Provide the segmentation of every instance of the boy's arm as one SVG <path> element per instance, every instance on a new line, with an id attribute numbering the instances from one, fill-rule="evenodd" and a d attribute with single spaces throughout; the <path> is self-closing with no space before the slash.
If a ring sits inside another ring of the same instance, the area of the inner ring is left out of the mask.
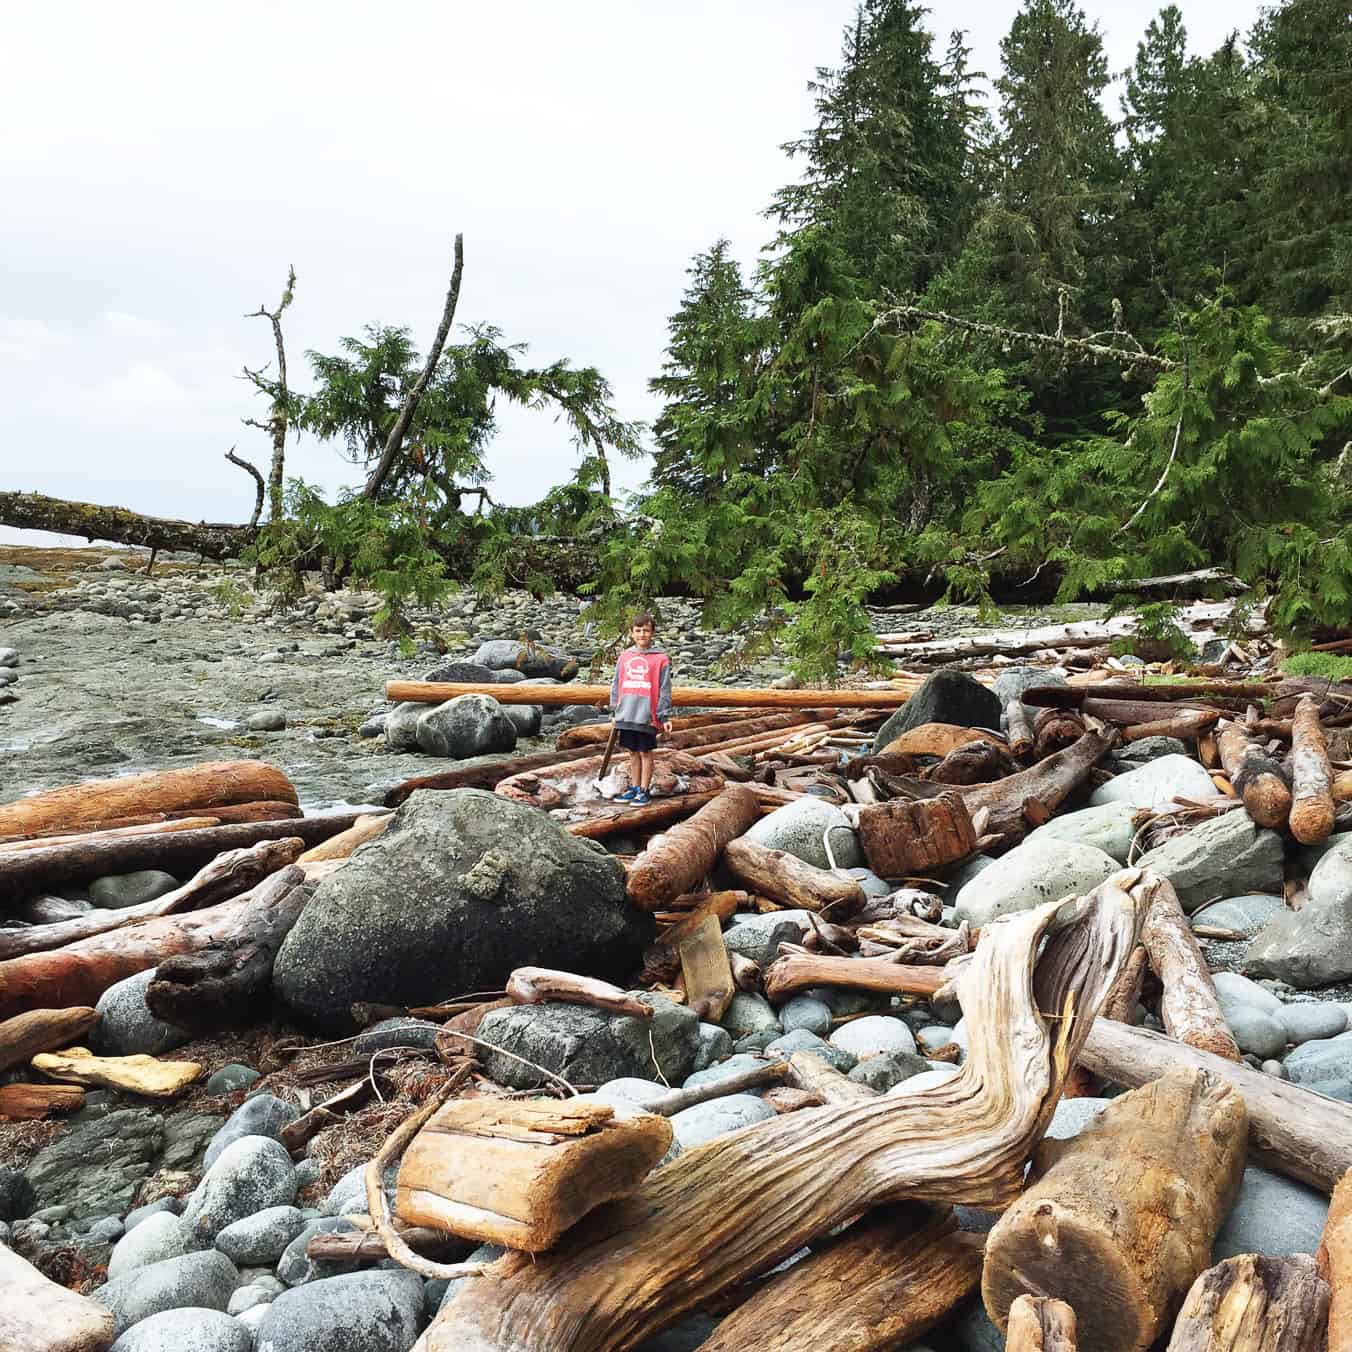
<path id="1" fill-rule="evenodd" d="M 617 706 L 619 697 L 619 690 L 620 668 L 623 654 L 621 654 L 621 658 L 617 660 L 615 671 L 611 684 L 610 690 L 609 707 L 612 714 Z"/>
<path id="2" fill-rule="evenodd" d="M 671 664 L 669 660 L 662 667 L 659 680 L 659 686 L 656 716 L 658 722 L 664 724 L 671 720 L 672 713 L 671 676 Z"/>

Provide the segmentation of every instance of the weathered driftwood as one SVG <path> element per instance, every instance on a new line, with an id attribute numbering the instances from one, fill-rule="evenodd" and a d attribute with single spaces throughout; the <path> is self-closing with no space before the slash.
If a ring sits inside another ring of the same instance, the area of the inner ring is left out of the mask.
<path id="1" fill-rule="evenodd" d="M 502 780 L 518 774 L 566 764 L 596 756 L 595 747 L 585 746 L 579 748 L 534 754 L 409 778 L 387 792 L 383 805 L 389 808 L 397 808 L 415 791 L 422 789 L 446 791 L 462 788 L 494 789 Z"/>
<path id="2" fill-rule="evenodd" d="M 884 690 L 783 690 L 767 688 L 673 687 L 671 694 L 673 707 L 812 709 L 828 702 L 840 708 L 871 709 L 894 709 L 906 703 L 922 681 L 917 678 Z M 551 707 L 581 704 L 605 705 L 610 699 L 610 686 L 577 684 L 543 685 L 526 682 L 507 684 L 443 683 L 393 680 L 386 683 L 386 698 L 392 702 L 410 701 L 439 704 L 464 694 L 487 694 L 505 704 L 535 704 Z"/>
<path id="3" fill-rule="evenodd" d="M 1332 791 L 1332 774 L 1327 743 L 1320 723 L 1318 699 L 1306 694 L 1298 702 L 1293 716 L 1291 766 L 1293 783 L 1292 804 L 1288 818 L 1292 835 L 1303 844 L 1314 844 L 1327 838 L 1333 827 L 1335 806 Z"/>
<path id="4" fill-rule="evenodd" d="M 1033 732 L 1031 719 L 1021 697 L 1016 697 L 1005 702 L 1005 720 L 1008 732 L 1009 749 L 1016 757 L 1024 757 L 1033 750 Z"/>
<path id="5" fill-rule="evenodd" d="M 175 1097 L 205 1073 L 205 1067 L 196 1062 L 166 1060 L 145 1054 L 99 1057 L 86 1048 L 73 1047 L 63 1052 L 40 1053 L 32 1059 L 32 1068 L 53 1079 L 78 1085 L 106 1088 L 158 1098 Z"/>
<path id="6" fill-rule="evenodd" d="M 885 655 L 932 663 L 944 663 L 972 657 L 996 655 L 1018 656 L 1048 649 L 1068 649 L 1104 646 L 1114 639 L 1135 633 L 1136 621 L 1134 616 L 1120 615 L 1104 621 L 1083 621 L 1070 624 L 992 631 L 973 636 L 954 637 L 909 644 L 882 645 L 876 651 Z"/>
<path id="7" fill-rule="evenodd" d="M 1004 740 L 997 731 L 945 723 L 927 723 L 911 728 L 878 749 L 879 754 L 933 757 L 942 758 L 959 747 L 977 742 L 988 742 L 1003 746 Z"/>
<path id="8" fill-rule="evenodd" d="M 36 1009 L 0 1022 L 0 1071 L 27 1064 L 37 1053 L 61 1049 L 79 1041 L 100 1017 L 96 1010 L 88 1006 L 56 1009 Z"/>
<path id="9" fill-rule="evenodd" d="M 247 942 L 256 931 L 280 925 L 288 914 L 293 922 L 306 898 L 299 890 L 300 870 L 290 865 L 245 894 L 201 911 L 148 919 L 56 950 L 31 954 L 0 963 L 0 1019 L 34 1009 L 96 1004 L 99 996 L 117 981 L 163 963 L 174 954 L 199 951 L 213 944 Z"/>
<path id="10" fill-rule="evenodd" d="M 632 1193 L 667 1151 L 674 1135 L 667 1119 L 626 1104 L 608 1104 L 576 1098 L 562 1101 L 453 1100 L 440 1107 L 407 1148 L 398 1175 L 396 1212 L 406 1223 L 443 1229 L 474 1239 L 536 1254 L 550 1248 L 563 1232 L 598 1205 Z"/>
<path id="11" fill-rule="evenodd" d="M 298 866 L 299 879 L 288 869 L 289 881 L 277 883 L 279 897 L 274 905 L 255 907 L 255 922 L 247 932 L 223 936 L 194 951 L 180 952 L 159 963 L 145 993 L 146 1004 L 154 1015 L 185 1029 L 205 1033 L 255 1022 L 269 1015 L 272 1004 L 272 973 L 277 953 L 313 891 Z"/>
<path id="12" fill-rule="evenodd" d="M 1090 1031 L 1080 1056 L 1081 1065 L 1119 1085 L 1140 1086 L 1180 1066 L 1200 1067 L 1222 1078 L 1241 1094 L 1249 1112 L 1249 1149 L 1258 1162 L 1328 1193 L 1352 1164 L 1352 1104 L 1344 1103 L 1144 1029 L 1100 1017 Z"/>
<path id="13" fill-rule="evenodd" d="M 297 862 L 304 864 L 321 861 L 346 859 L 361 845 L 380 836 L 388 826 L 393 817 L 388 813 L 372 813 L 358 817 L 352 826 L 305 851 Z"/>
<path id="14" fill-rule="evenodd" d="M 731 1001 L 736 989 L 727 949 L 723 941 L 720 922 L 712 915 L 705 917 L 700 926 L 680 944 L 681 966 L 687 1005 L 697 1013 L 703 1022 L 720 1022 Z"/>
<path id="15" fill-rule="evenodd" d="M 759 992 L 761 984 L 761 970 L 759 964 L 739 953 L 728 951 L 729 965 L 734 982 L 738 989 L 750 992 Z"/>
<path id="16" fill-rule="evenodd" d="M 924 777 L 934 783 L 957 786 L 992 782 L 1020 771 L 1022 767 L 1006 747 L 992 742 L 978 741 L 955 749 L 938 763 L 921 771 Z"/>
<path id="17" fill-rule="evenodd" d="M 1331 1299 L 1328 1326 L 1328 1352 L 1352 1352 L 1352 1171 L 1342 1177 L 1334 1187 L 1327 1219 L 1317 1258 L 1321 1275 L 1330 1287 Z"/>
<path id="18" fill-rule="evenodd" d="M 825 1104 L 846 1104 L 875 1099 L 879 1092 L 862 1083 L 852 1080 L 811 1052 L 799 1051 L 791 1054 L 785 1076 L 790 1086 L 812 1094 Z"/>
<path id="19" fill-rule="evenodd" d="M 1164 1329 L 1188 1288 L 1207 1265 L 1214 1238 L 1237 1193 L 1245 1162 L 1247 1116 L 1242 1097 L 1227 1083 L 1202 1071 L 1183 1067 L 1116 1099 L 1080 1135 L 1065 1141 L 1045 1140 L 1034 1155 L 1035 1182 L 1003 1215 L 988 1237 L 981 1292 L 990 1319 L 1003 1330 L 1013 1301 L 1021 1293 L 1057 1296 L 1075 1309 L 1081 1341 L 1098 1352 L 1143 1352 Z"/>
<path id="20" fill-rule="evenodd" d="M 92 827 L 109 818 L 159 811 L 209 808 L 213 806 L 262 800 L 298 802 L 295 788 L 283 772 L 263 761 L 209 762 L 192 767 L 76 784 L 32 795 L 0 806 L 0 835 L 23 834 L 53 828 L 71 829 Z"/>
<path id="21" fill-rule="evenodd" d="M 346 1086 L 281 1129 L 277 1137 L 293 1156 L 300 1155 L 308 1143 L 321 1131 L 341 1120 L 340 1114 L 361 1106 L 374 1094 L 370 1074 L 354 1083 Z"/>
<path id="22" fill-rule="evenodd" d="M 786 945 L 781 945 L 780 955 L 764 973 L 764 988 L 768 998 L 777 1002 L 795 991 L 823 985 L 893 994 L 934 995 L 946 982 L 945 969 L 940 967 L 902 964 L 887 958 L 858 959 L 810 953 L 805 951 L 785 951 Z"/>
<path id="23" fill-rule="evenodd" d="M 1161 1015 L 1167 1032 L 1180 1041 L 1239 1063 L 1242 1057 L 1221 1008 L 1207 964 L 1171 883 L 1161 876 L 1152 880 L 1152 891 L 1141 936 L 1152 966 L 1162 985 Z"/>
<path id="24" fill-rule="evenodd" d="M 198 868 L 225 851 L 248 847 L 263 841 L 297 838 L 310 847 L 350 827 L 362 813 L 343 811 L 311 817 L 233 824 L 153 836 L 129 837 L 69 846 L 57 842 L 22 854 L 0 854 L 0 896 L 19 895 L 49 886 L 149 868 L 162 868 L 175 873 L 182 867 Z"/>
<path id="25" fill-rule="evenodd" d="M 263 841 L 251 847 L 228 851 L 211 860 L 186 883 L 163 896 L 128 907 L 88 911 L 64 921 L 23 930 L 0 931 L 0 961 L 28 954 L 57 949 L 149 918 L 205 908 L 243 892 L 298 858 L 305 846 L 299 838 Z"/>
<path id="26" fill-rule="evenodd" d="M 685 818 L 716 798 L 722 787 L 709 791 L 693 792 L 658 798 L 644 806 L 637 807 L 621 804 L 591 804 L 571 810 L 576 819 L 567 821 L 564 828 L 570 834 L 585 838 L 600 839 L 616 834 L 634 832 L 643 833 Z"/>
<path id="27" fill-rule="evenodd" d="M 1285 770 L 1281 764 L 1250 738 L 1244 726 L 1236 722 L 1229 722 L 1219 728 L 1217 739 L 1222 764 L 1235 789 L 1242 797 L 1248 814 L 1257 825 L 1272 829 L 1283 829 L 1287 823 L 1292 803 L 1290 784 Z"/>
<path id="28" fill-rule="evenodd" d="M 1187 710 L 1168 717 L 1150 720 L 1124 727 L 1121 734 L 1124 741 L 1129 743 L 1149 737 L 1162 736 L 1173 737 L 1185 740 L 1195 740 L 1211 729 L 1219 720 L 1222 714 L 1217 710 Z"/>
<path id="29" fill-rule="evenodd" d="M 757 1347 L 783 1352 L 875 1352 L 908 1344 L 936 1325 L 973 1292 L 979 1283 L 982 1260 L 981 1237 L 962 1233 L 950 1209 L 935 1211 L 914 1202 L 875 1210 L 786 1271 L 764 1283 L 753 1295 L 721 1322 L 710 1338 L 700 1345 L 701 1352 L 738 1352 Z"/>
<path id="30" fill-rule="evenodd" d="M 55 1283 L 6 1246 L 0 1244 L 0 1289 L 5 1293 L 0 1302 L 0 1347 L 18 1352 L 105 1352 L 114 1339 L 114 1315 L 99 1303 Z"/>
<path id="31" fill-rule="evenodd" d="M 191 809 L 142 813 L 101 820 L 97 829 L 102 832 L 132 827 L 156 826 L 161 824 L 201 818 L 205 812 L 215 824 L 298 818 L 305 814 L 295 802 L 261 801 L 246 803 L 214 806 L 210 809 Z M 81 828 L 57 827 L 29 833 L 0 836 L 0 845 L 43 839 L 51 841 L 89 833 Z"/>
<path id="32" fill-rule="evenodd" d="M 1006 1352 L 1077 1352 L 1077 1322 L 1074 1310 L 1063 1301 L 1050 1297 L 1021 1294 L 1010 1307 L 1007 1325 Z"/>
<path id="33" fill-rule="evenodd" d="M 535 1004 L 553 1001 L 587 1005 L 614 1013 L 649 1019 L 653 1018 L 653 1008 L 613 984 L 595 978 L 583 977 L 567 972 L 530 966 L 514 969 L 505 987 L 508 998 L 515 1004 Z"/>
<path id="34" fill-rule="evenodd" d="M 680 970 L 680 944 L 696 931 L 706 916 L 714 915 L 720 923 L 728 920 L 740 906 L 748 902 L 749 894 L 744 891 L 728 890 L 711 893 L 680 919 L 662 931 L 644 953 L 642 975 L 644 984 L 670 983 Z"/>
<path id="35" fill-rule="evenodd" d="M 977 837 L 968 810 L 960 793 L 947 791 L 932 799 L 894 800 L 858 809 L 859 837 L 870 868 L 881 877 L 894 879 L 923 875 L 964 858 L 975 850 Z"/>
<path id="36" fill-rule="evenodd" d="M 84 1090 L 75 1085 L 19 1084 L 0 1086 L 0 1119 L 23 1120 L 37 1120 L 58 1112 L 73 1112 L 82 1107 L 84 1102 Z M 0 1329 L 3 1329 L 3 1315 L 0 1311 Z"/>
<path id="37" fill-rule="evenodd" d="M 384 1238 L 373 1229 L 356 1232 L 323 1232 L 313 1235 L 306 1245 L 306 1257 L 321 1261 L 365 1264 L 378 1262 L 391 1256 Z M 458 1236 L 427 1227 L 396 1227 L 396 1231 L 404 1244 L 421 1256 L 434 1259 L 465 1253 L 471 1245 Z M 366 1217 L 352 1216 L 343 1218 L 355 1224 Z"/>
<path id="38" fill-rule="evenodd" d="M 703 752 L 721 747 L 725 750 L 728 742 L 778 732 L 782 738 L 807 725 L 836 719 L 839 713 L 835 707 L 815 707 L 776 714 L 739 718 L 733 721 L 723 721 L 707 727 L 674 732 L 665 739 L 665 744 L 673 748 Z"/>
<path id="39" fill-rule="evenodd" d="M 1144 946 L 1140 944 L 1131 954 L 1121 970 L 1102 1007 L 1102 1017 L 1126 1023 L 1132 1023 L 1141 997 L 1145 974 L 1149 965 L 1149 956 Z"/>
<path id="40" fill-rule="evenodd" d="M 58 843 L 68 846 L 79 845 L 94 841 L 122 838 L 130 836 L 161 835 L 219 825 L 221 820 L 216 816 L 194 815 L 189 817 L 87 831 L 71 832 L 47 832 L 15 839 L 0 844 L 0 855 L 8 855 Z"/>
<path id="41" fill-rule="evenodd" d="M 1325 1337 L 1329 1307 L 1329 1290 L 1310 1255 L 1296 1253 L 1286 1257 L 1251 1254 L 1233 1256 L 1198 1275 L 1181 1308 L 1168 1345 L 1168 1352 L 1325 1352 Z"/>
<path id="42" fill-rule="evenodd" d="M 641 1105 L 646 1111 L 669 1117 L 690 1107 L 722 1097 L 782 1083 L 788 1069 L 786 1062 L 773 1061 L 703 1084 L 671 1090 L 647 1100 Z"/>
<path id="43" fill-rule="evenodd" d="M 756 822 L 760 814 L 758 799 L 743 785 L 730 785 L 690 817 L 650 843 L 627 873 L 626 892 L 630 901 L 644 911 L 655 911 L 697 885 L 716 864 L 726 845 Z"/>
<path id="44" fill-rule="evenodd" d="M 730 874 L 749 889 L 792 907 L 821 912 L 829 911 L 834 918 L 846 918 L 863 908 L 866 899 L 862 886 L 856 879 L 815 867 L 786 852 L 762 846 L 743 837 L 730 841 L 723 851 L 723 861 Z"/>
<path id="45" fill-rule="evenodd" d="M 752 720 L 750 711 L 731 709 L 698 714 L 673 717 L 670 721 L 673 729 L 672 737 L 687 731 L 720 727 Z M 565 729 L 555 739 L 556 749 L 563 750 L 604 745 L 612 725 L 607 719 Z M 789 720 L 775 726 L 793 726 L 793 720 L 811 721 L 806 713 L 794 712 L 788 714 L 770 715 L 766 717 Z"/>
<path id="46" fill-rule="evenodd" d="M 612 765 L 609 776 L 598 793 L 597 780 L 605 757 L 595 755 L 566 764 L 514 775 L 499 782 L 494 788 L 495 793 L 510 800 L 550 811 L 575 806 L 606 805 L 607 797 L 619 792 L 629 783 L 626 764 Z M 723 787 L 723 777 L 708 765 L 684 752 L 659 749 L 655 754 L 651 789 L 655 797 L 671 798 L 681 795 L 716 791 Z"/>
<path id="47" fill-rule="evenodd" d="M 808 1240 L 879 1204 L 912 1199 L 1001 1207 L 1019 1195 L 1027 1151 L 1049 1122 L 1066 1068 L 1073 1063 L 1087 1023 L 1136 937 L 1135 901 L 1111 882 L 1074 907 L 1071 919 L 1038 949 L 1060 910 L 1055 903 L 1009 918 L 978 948 L 962 984 L 971 1048 L 962 1072 L 925 1092 L 789 1113 L 744 1129 L 687 1152 L 651 1176 L 634 1196 L 592 1213 L 545 1255 L 509 1255 L 456 1293 L 418 1343 L 419 1352 L 483 1352 L 510 1347 L 522 1352 L 629 1348 L 729 1288 L 774 1265 Z M 1130 887 L 1140 875 L 1128 870 L 1116 882 Z"/>

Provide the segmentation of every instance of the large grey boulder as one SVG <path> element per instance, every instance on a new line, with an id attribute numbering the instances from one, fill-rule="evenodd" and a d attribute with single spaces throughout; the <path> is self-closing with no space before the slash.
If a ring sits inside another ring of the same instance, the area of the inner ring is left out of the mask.
<path id="1" fill-rule="evenodd" d="M 840 808 L 819 798 L 808 796 L 779 808 L 754 824 L 745 834 L 745 838 L 764 847 L 782 850 L 818 868 L 830 867 L 823 836 L 829 829 L 831 849 L 837 867 L 846 868 L 863 866 L 865 861 L 857 836 Z"/>
<path id="2" fill-rule="evenodd" d="M 1335 1097 L 1348 1098 L 1347 1087 L 1352 1087 L 1352 1037 L 1343 1036 L 1306 1042 L 1292 1051 L 1285 1061 L 1285 1067 L 1291 1082 L 1313 1088 Z"/>
<path id="3" fill-rule="evenodd" d="M 92 1298 L 113 1313 L 115 1336 L 143 1320 L 168 1310 L 188 1308 L 204 1308 L 223 1312 L 238 1281 L 238 1271 L 225 1255 L 213 1249 L 171 1258 L 142 1267 L 109 1282 L 92 1293 Z"/>
<path id="4" fill-rule="evenodd" d="M 1219 791 L 1204 768 L 1190 757 L 1176 754 L 1157 758 L 1135 770 L 1116 776 L 1093 792 L 1088 801 L 1092 807 L 1111 802 L 1125 802 L 1135 808 L 1153 808 L 1181 797 L 1192 800 L 1209 799 L 1219 796 Z"/>
<path id="5" fill-rule="evenodd" d="M 1335 1038 L 1348 1029 L 1348 1014 L 1341 1006 L 1328 1002 L 1313 1001 L 1305 1003 L 1285 1004 L 1275 1017 L 1282 1027 L 1289 1042 L 1298 1046 L 1308 1042 Z"/>
<path id="6" fill-rule="evenodd" d="M 1002 708 L 1011 700 L 1022 697 L 1029 689 L 1047 687 L 1064 687 L 1068 684 L 1064 673 L 1061 669 L 1018 666 L 1004 668 L 996 678 L 992 689 Z"/>
<path id="7" fill-rule="evenodd" d="M 1328 1197 L 1302 1184 L 1258 1166 L 1249 1166 L 1244 1173 L 1235 1203 L 1222 1225 L 1213 1246 L 1212 1263 L 1244 1253 L 1279 1255 L 1316 1252 L 1327 1217 Z"/>
<path id="8" fill-rule="evenodd" d="M 181 1218 L 168 1212 L 158 1212 L 124 1234 L 115 1245 L 108 1263 L 108 1279 L 112 1280 L 144 1267 L 194 1251 L 200 1247 Z"/>
<path id="9" fill-rule="evenodd" d="M 881 751 L 907 731 L 925 724 L 939 722 L 998 731 L 1001 725 L 1002 703 L 996 695 L 968 674 L 962 672 L 942 670 L 932 674 L 901 708 L 887 719 L 875 738 L 874 750 Z"/>
<path id="10" fill-rule="evenodd" d="M 516 746 L 517 726 L 499 703 L 490 696 L 479 694 L 465 694 L 426 710 L 418 720 L 415 734 L 418 747 L 424 754 L 456 759 L 511 751 Z"/>
<path id="11" fill-rule="evenodd" d="M 71 1207 L 70 1222 L 92 1221 L 111 1214 L 121 1215 L 129 1210 L 142 1183 L 160 1157 L 165 1138 L 164 1121 L 156 1112 L 142 1108 L 116 1110 L 72 1127 L 39 1152 L 23 1171 L 35 1195 L 35 1209 L 56 1206 Z"/>
<path id="12" fill-rule="evenodd" d="M 1279 912 L 1253 940 L 1243 962 L 1244 971 L 1252 975 L 1279 979 L 1301 989 L 1319 988 L 1352 978 L 1352 841 L 1326 852 L 1316 865 L 1309 879 L 1307 900 L 1299 912 L 1287 911 Z"/>
<path id="13" fill-rule="evenodd" d="M 273 980 L 278 995 L 308 1022 L 336 1031 L 350 1031 L 353 1001 L 426 1005 L 457 991 L 498 988 L 519 965 L 540 965 L 621 982 L 630 979 L 655 931 L 653 919 L 626 904 L 623 866 L 600 847 L 571 835 L 539 810 L 480 790 L 415 791 L 380 837 L 366 845 L 343 868 L 322 881 L 278 953 Z"/>
<path id="14" fill-rule="evenodd" d="M 121 1056 L 141 1053 L 158 1056 L 190 1041 L 190 1035 L 182 1029 L 155 1016 L 147 1007 L 145 991 L 157 972 L 152 968 L 115 983 L 104 992 L 95 1007 L 100 1017 L 90 1034 L 92 1049 L 102 1055 Z"/>
<path id="15" fill-rule="evenodd" d="M 495 1081 L 515 1089 L 534 1089 L 547 1081 L 539 1071 L 497 1051 L 508 1052 L 562 1076 L 571 1083 L 597 1085 L 623 1077 L 650 1078 L 659 1073 L 673 1084 L 691 1073 L 700 1045 L 698 1015 L 691 1009 L 642 991 L 637 998 L 655 1010 L 651 1020 L 566 1003 L 545 1003 L 491 1011 L 483 1020 L 476 1035 L 489 1046 L 480 1049 L 487 1073 Z"/>
<path id="16" fill-rule="evenodd" d="M 1263 893 L 1250 893 L 1224 899 L 1193 913 L 1192 922 L 1194 926 L 1205 925 L 1231 929 L 1251 938 L 1260 933 L 1267 924 L 1287 909 L 1283 897 Z"/>
<path id="17" fill-rule="evenodd" d="M 281 1131 L 300 1116 L 299 1109 L 271 1094 L 259 1093 L 247 1099 L 226 1121 L 211 1138 L 203 1157 L 203 1169 L 209 1169 L 231 1143 L 247 1136 L 263 1136 L 279 1139 Z"/>
<path id="18" fill-rule="evenodd" d="M 1120 864 L 1126 863 L 1135 832 L 1133 821 L 1136 809 L 1124 802 L 1111 802 L 1073 812 L 1054 818 L 1029 834 L 1023 843 L 1044 842 L 1050 840 L 1067 841 L 1096 848 L 1107 854 Z"/>
<path id="19" fill-rule="evenodd" d="M 130 1328 L 115 1341 L 109 1352 L 252 1352 L 253 1336 L 249 1329 L 228 1315 L 211 1308 L 185 1308 L 166 1311 L 149 1317 Z"/>
<path id="20" fill-rule="evenodd" d="M 419 720 L 429 707 L 425 703 L 408 701 L 396 704 L 385 716 L 383 727 L 387 748 L 395 752 L 415 752 L 419 750 L 417 733 Z"/>
<path id="21" fill-rule="evenodd" d="M 245 1136 L 227 1146 L 207 1171 L 185 1206 L 182 1219 L 198 1242 L 211 1243 L 222 1230 L 234 1222 L 270 1207 L 291 1205 L 296 1193 L 295 1168 L 287 1151 L 278 1140 L 260 1136 Z"/>
<path id="22" fill-rule="evenodd" d="M 1172 883 L 1184 911 L 1189 913 L 1208 900 L 1251 892 L 1281 893 L 1284 858 L 1282 839 L 1276 832 L 1258 827 L 1243 810 L 1234 810 L 1204 821 L 1145 853 L 1135 862 L 1138 867 L 1161 874 Z"/>
<path id="23" fill-rule="evenodd" d="M 357 1227 L 346 1216 L 324 1216 L 308 1223 L 287 1246 L 277 1264 L 275 1277 L 289 1287 L 306 1285 L 338 1275 L 356 1271 L 362 1264 L 360 1259 L 325 1259 L 311 1257 L 307 1251 L 310 1240 L 319 1234 L 356 1232 Z"/>
<path id="24" fill-rule="evenodd" d="M 472 684 L 500 683 L 505 684 L 516 683 L 526 678 L 516 670 L 498 671 L 476 662 L 453 660 L 438 665 L 425 674 L 422 679 L 428 682 Z"/>
<path id="25" fill-rule="evenodd" d="M 474 655 L 472 661 L 495 671 L 515 670 L 527 677 L 547 677 L 562 681 L 570 680 L 577 674 L 579 667 L 578 661 L 570 655 L 536 641 L 491 640 L 483 642 Z"/>
<path id="26" fill-rule="evenodd" d="M 268 1307 L 258 1326 L 255 1344 L 256 1352 L 363 1352 L 409 1352 L 424 1326 L 423 1281 L 413 1272 L 382 1270 L 335 1276 L 311 1282 L 279 1295 Z"/>
<path id="27" fill-rule="evenodd" d="M 954 902 L 957 916 L 981 927 L 1000 916 L 1025 911 L 1046 902 L 1087 893 L 1119 869 L 1118 862 L 1099 848 L 1046 837 L 1040 841 L 1028 840 L 1003 856 L 962 888 Z"/>

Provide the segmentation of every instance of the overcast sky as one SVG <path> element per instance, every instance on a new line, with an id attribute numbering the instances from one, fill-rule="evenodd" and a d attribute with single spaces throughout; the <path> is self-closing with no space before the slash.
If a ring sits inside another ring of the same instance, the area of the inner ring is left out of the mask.
<path id="1" fill-rule="evenodd" d="M 466 263 L 458 319 L 497 324 L 539 364 L 560 356 L 597 365 L 612 382 L 621 414 L 650 421 L 656 410 L 645 383 L 656 372 L 689 257 L 724 233 L 749 265 L 770 231 L 760 212 L 794 172 L 778 147 L 813 120 L 805 84 L 819 64 L 835 64 L 853 0 L 517 0 L 516 4 L 238 0 L 230 4 L 23 0 L 7 9 L 0 53 L 0 270 L 0 405 L 3 409 L 0 485 L 195 519 L 245 520 L 253 485 L 221 456 L 231 447 L 265 465 L 266 437 L 238 420 L 265 412 L 237 373 L 272 356 L 269 325 L 244 313 L 277 302 L 290 263 L 299 280 L 285 323 L 293 383 L 306 387 L 305 349 L 328 351 L 367 322 L 411 325 L 425 347 L 441 312 L 455 231 L 464 232 Z M 548 414 L 508 412 L 489 457 L 498 499 L 525 504 L 568 475 L 576 453 Z M 993 73 L 1017 0 L 947 0 L 930 14 L 942 51 L 949 29 L 967 29 L 978 66 Z M 1115 70 L 1127 64 L 1157 5 L 1146 0 L 1088 0 Z M 1190 0 L 1184 7 L 1193 49 L 1208 50 L 1258 15 L 1254 0 Z M 288 471 L 333 489 L 355 475 L 332 449 L 306 439 L 291 449 Z M 619 487 L 637 487 L 644 468 L 632 464 L 616 474 Z"/>

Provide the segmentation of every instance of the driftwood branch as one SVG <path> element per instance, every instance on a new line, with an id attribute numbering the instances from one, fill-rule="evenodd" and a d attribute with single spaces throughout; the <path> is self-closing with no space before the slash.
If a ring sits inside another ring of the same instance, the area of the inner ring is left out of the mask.
<path id="1" fill-rule="evenodd" d="M 226 452 L 224 458 L 247 472 L 255 481 L 256 493 L 254 506 L 248 525 L 250 529 L 257 528 L 265 498 L 266 486 L 261 472 L 250 462 L 235 454 L 235 448 L 231 447 L 230 451 Z"/>
<path id="2" fill-rule="evenodd" d="M 277 381 L 271 387 L 261 376 L 245 367 L 245 376 L 259 389 L 272 394 L 272 403 L 266 427 L 272 439 L 272 454 L 268 484 L 270 521 L 279 521 L 283 514 L 283 491 L 289 396 L 285 347 L 281 322 L 282 315 L 292 302 L 296 281 L 295 269 L 291 266 L 282 296 L 275 310 L 270 311 L 263 305 L 246 317 L 263 317 L 270 321 L 273 333 L 278 365 Z M 262 487 L 259 483 L 259 505 L 255 510 L 251 525 L 256 524 L 262 499 Z M 240 464 L 231 454 L 228 458 Z M 247 466 L 256 476 L 257 471 Z"/>

